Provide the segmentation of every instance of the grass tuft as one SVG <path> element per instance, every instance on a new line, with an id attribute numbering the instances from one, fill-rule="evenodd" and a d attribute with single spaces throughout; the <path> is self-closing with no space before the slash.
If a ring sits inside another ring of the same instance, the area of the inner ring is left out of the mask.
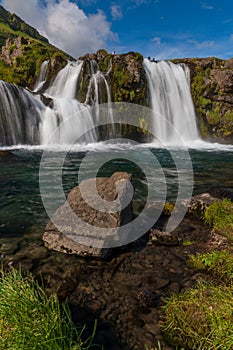
<path id="1" fill-rule="evenodd" d="M 225 350 L 229 350 L 233 349 L 233 329 L 232 325 L 233 313 L 233 290 L 232 286 L 215 286 L 201 281 L 196 287 L 183 293 L 170 297 L 164 307 L 165 318 L 161 325 L 165 336 L 170 343 L 174 345 L 183 347 L 194 350 L 214 350 L 218 349 Z"/>
<path id="2" fill-rule="evenodd" d="M 205 212 L 205 219 L 208 224 L 213 227 L 214 231 L 220 231 L 221 234 L 225 236 L 231 241 L 233 241 L 233 202 L 227 199 L 223 199 L 222 201 L 216 202 L 209 206 Z"/>
<path id="3" fill-rule="evenodd" d="M 72 321 L 69 309 L 66 303 L 60 305 L 56 295 L 48 297 L 45 292 L 38 284 L 30 274 L 23 278 L 21 271 L 13 270 L 9 272 L 3 272 L 0 281 L 0 349 L 17 350 L 85 350 L 90 348 L 94 335 L 84 342 L 81 340 L 83 329 L 78 333 Z"/>
<path id="4" fill-rule="evenodd" d="M 216 276 L 218 279 L 227 283 L 232 283 L 233 281 L 233 255 L 228 251 L 215 251 L 208 253 L 198 254 L 195 256 L 191 256 L 191 262 L 196 268 L 203 269 L 212 274 Z"/>

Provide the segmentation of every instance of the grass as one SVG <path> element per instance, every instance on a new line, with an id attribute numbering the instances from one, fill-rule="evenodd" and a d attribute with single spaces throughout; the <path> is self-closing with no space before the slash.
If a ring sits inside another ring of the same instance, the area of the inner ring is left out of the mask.
<path id="1" fill-rule="evenodd" d="M 209 273 L 213 274 L 215 276 L 221 281 L 223 281 L 227 283 L 233 283 L 233 255 L 228 251 L 213 251 L 213 252 L 201 254 L 197 254 L 196 256 L 191 256 L 191 262 L 194 266 L 194 267 L 205 270 Z"/>
<path id="2" fill-rule="evenodd" d="M 76 329 L 72 321 L 69 309 L 66 303 L 60 305 L 56 295 L 48 297 L 45 292 L 38 284 L 30 274 L 23 278 L 22 273 L 15 270 L 9 272 L 2 272 L 2 276 L 0 280 L 0 349 L 17 350 L 85 350 L 90 349 L 94 334 L 85 341 L 81 340 L 84 327 L 79 333 Z"/>
<path id="3" fill-rule="evenodd" d="M 213 227 L 213 230 L 218 232 L 227 237 L 229 241 L 233 241 L 233 202 L 227 199 L 223 199 L 222 201 L 216 202 L 209 206 L 205 212 L 205 219 L 208 224 Z"/>
<path id="4" fill-rule="evenodd" d="M 170 297 L 164 307 L 165 318 L 161 326 L 164 334 L 166 338 L 171 344 L 193 350 L 233 350 L 233 329 L 232 325 L 233 313 L 233 290 L 232 286 L 215 286 L 201 281 L 196 287 L 183 293 Z"/>

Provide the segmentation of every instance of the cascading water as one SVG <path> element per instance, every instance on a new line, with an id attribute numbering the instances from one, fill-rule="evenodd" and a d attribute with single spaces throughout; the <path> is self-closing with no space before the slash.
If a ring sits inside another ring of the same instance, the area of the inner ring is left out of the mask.
<path id="1" fill-rule="evenodd" d="M 47 60 L 42 63 L 38 77 L 34 88 L 34 92 L 36 93 L 40 92 L 40 91 L 43 87 L 45 82 L 46 82 L 47 69 L 48 69 L 49 60 Z"/>
<path id="2" fill-rule="evenodd" d="M 99 107 L 98 109 L 99 104 L 107 102 L 109 103 L 112 102 L 110 87 L 104 74 L 100 71 L 98 66 L 96 62 L 92 60 L 90 60 L 90 65 L 91 79 L 90 79 L 87 93 L 85 103 L 89 105 L 95 105 L 96 119 L 99 120 L 100 115 L 99 117 L 100 112 Z M 113 135 L 115 131 L 113 121 L 114 121 L 112 109 L 110 108 L 109 107 L 108 114 L 108 119 L 110 124 L 112 124 L 112 129 Z"/>
<path id="3" fill-rule="evenodd" d="M 54 81 L 43 94 L 48 100 L 51 99 L 49 106 L 45 106 L 38 95 L 46 80 L 48 61 L 43 62 L 35 87 L 33 94 L 28 91 L 9 83 L 1 82 L 0 87 L 0 145 L 33 144 L 71 144 L 75 142 L 90 143 L 98 141 L 98 136 L 95 127 L 95 122 L 99 115 L 99 110 L 98 106 L 100 103 L 111 102 L 111 94 L 109 85 L 103 73 L 99 71 L 97 62 L 90 60 L 91 71 L 90 78 L 85 104 L 77 101 L 77 93 L 79 85 L 79 80 L 83 64 L 83 61 L 69 62 L 58 74 Z M 109 120 L 111 124 L 113 119 L 111 109 L 109 109 Z M 94 111 L 90 106 L 95 106 Z"/>
<path id="4" fill-rule="evenodd" d="M 71 144 L 77 141 L 87 143 L 96 142 L 97 138 L 94 121 L 90 109 L 90 107 L 85 104 L 80 103 L 76 98 L 79 77 L 83 63 L 81 60 L 76 62 L 69 62 L 58 74 L 52 85 L 45 91 L 45 95 L 53 99 L 53 108 L 47 108 L 40 126 L 41 144 Z"/>
<path id="5" fill-rule="evenodd" d="M 180 65 L 169 62 L 161 61 L 156 63 L 144 58 L 143 64 L 146 71 L 149 88 L 151 106 L 154 111 L 154 128 L 153 132 L 159 142 L 166 145 L 169 144 L 179 144 L 192 142 L 199 139 L 199 136 L 196 121 L 196 116 L 190 90 L 189 68 L 184 65 Z"/>
<path id="6" fill-rule="evenodd" d="M 2 81 L 0 81 L 0 146 L 22 144 L 38 144 L 40 140 L 39 129 L 39 124 L 43 117 L 46 108 L 42 102 L 26 90 L 19 88 L 15 85 Z"/>
<path id="7" fill-rule="evenodd" d="M 82 68 L 83 62 L 84 61 L 78 61 L 76 62 L 70 62 L 59 72 L 52 85 L 46 90 L 45 94 L 51 96 L 51 97 L 60 98 L 75 99 L 76 96 L 78 79 Z"/>
<path id="8" fill-rule="evenodd" d="M 99 104 L 112 101 L 111 96 L 110 86 L 106 77 L 99 69 L 97 63 L 93 60 L 89 60 L 89 83 L 84 104 L 77 100 L 80 78 L 82 73 L 83 61 L 69 62 L 58 74 L 54 81 L 43 94 L 52 100 L 49 106 L 45 106 L 37 95 L 45 81 L 48 62 L 46 61 L 42 64 L 41 71 L 33 94 L 12 84 L 0 82 L 0 145 L 31 144 L 71 144 L 75 142 L 89 143 L 98 141 L 99 136 L 96 131 L 95 126 L 100 114 Z M 150 93 L 151 104 L 155 113 L 153 131 L 160 143 L 167 144 L 182 144 L 181 138 L 186 143 L 199 139 L 194 108 L 190 92 L 189 72 L 187 67 L 163 61 L 155 63 L 145 59 L 144 66 L 147 76 Z M 114 134 L 114 126 L 102 130 L 101 138 L 108 137 Z M 109 108 L 108 116 L 109 124 L 113 124 L 113 117 L 111 108 Z M 91 106 L 95 106 L 94 113 Z"/>

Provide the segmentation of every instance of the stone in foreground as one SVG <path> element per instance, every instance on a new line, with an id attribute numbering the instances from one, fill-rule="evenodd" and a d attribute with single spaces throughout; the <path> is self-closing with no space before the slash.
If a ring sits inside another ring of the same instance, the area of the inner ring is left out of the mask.
<path id="1" fill-rule="evenodd" d="M 110 253 L 111 242 L 121 240 L 118 234 L 121 226 L 130 222 L 132 218 L 132 210 L 129 198 L 130 189 L 132 189 L 131 181 L 131 175 L 125 172 L 116 172 L 109 178 L 93 178 L 84 180 L 70 192 L 64 205 L 57 209 L 57 210 L 47 225 L 44 232 L 43 237 L 45 244 L 49 249 L 54 250 L 68 254 L 76 254 L 80 256 L 105 257 Z M 95 191 L 95 185 L 98 194 Z M 125 207 L 126 202 L 128 203 Z"/>

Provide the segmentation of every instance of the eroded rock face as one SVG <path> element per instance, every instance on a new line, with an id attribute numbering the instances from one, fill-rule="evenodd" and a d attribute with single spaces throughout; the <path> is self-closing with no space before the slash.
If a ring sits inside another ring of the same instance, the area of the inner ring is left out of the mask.
<path id="1" fill-rule="evenodd" d="M 6 41 L 6 45 L 4 46 L 2 46 L 2 54 L 0 58 L 4 60 L 9 66 L 12 66 L 16 57 L 20 56 L 23 54 L 22 45 L 27 45 L 29 41 L 29 39 L 25 39 L 24 37 L 20 37 L 16 38 L 8 38 Z"/>
<path id="2" fill-rule="evenodd" d="M 115 102 L 129 102 L 147 106 L 147 83 L 145 70 L 142 65 L 143 57 L 140 53 L 135 52 L 131 52 L 124 54 L 108 53 L 104 50 L 100 50 L 95 54 L 88 54 L 79 58 L 84 61 L 82 78 L 78 95 L 80 101 L 84 103 L 84 97 L 86 94 L 88 79 L 90 79 L 90 69 L 89 60 L 95 60 L 100 70 L 105 74 L 111 85 L 112 101 Z"/>
<path id="3" fill-rule="evenodd" d="M 131 175 L 123 172 L 118 172 L 113 174 L 110 178 L 101 178 L 84 180 L 69 193 L 67 200 L 64 205 L 57 210 L 51 220 L 47 225 L 43 236 L 43 240 L 48 248 L 69 254 L 76 254 L 82 256 L 92 256 L 104 258 L 109 253 L 111 244 L 105 244 L 111 240 L 119 240 L 126 239 L 118 236 L 119 231 L 119 227 L 131 221 L 132 217 L 131 205 L 129 204 L 122 210 L 123 203 L 128 202 L 127 197 L 129 193 Z M 114 212 L 107 208 L 108 204 L 117 199 L 121 205 L 117 207 L 120 211 Z M 95 181 L 96 187 L 100 197 L 106 202 L 98 206 L 98 199 L 94 191 Z M 101 208 L 102 211 L 94 208 Z M 103 233 L 103 228 L 107 229 Z M 105 206 L 105 213 L 103 210 Z"/>
<path id="4" fill-rule="evenodd" d="M 179 60 L 175 60 L 175 62 L 182 62 L 189 66 L 191 74 L 191 86 L 193 99 L 199 121 L 199 127 L 202 137 L 211 141 L 220 140 L 221 142 L 232 143 L 233 141 L 233 59 L 223 60 L 212 57 L 208 58 L 196 59 L 191 58 Z"/>

